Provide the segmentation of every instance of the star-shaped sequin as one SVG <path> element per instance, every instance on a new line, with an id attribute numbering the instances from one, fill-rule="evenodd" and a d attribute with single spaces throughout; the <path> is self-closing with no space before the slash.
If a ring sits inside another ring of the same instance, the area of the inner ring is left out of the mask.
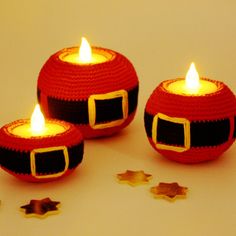
<path id="1" fill-rule="evenodd" d="M 155 197 L 160 197 L 165 198 L 168 200 L 172 201 L 176 199 L 178 197 L 182 197 L 182 198 L 186 197 L 186 195 L 188 188 L 186 187 L 181 186 L 177 183 L 176 182 L 170 183 L 165 183 L 161 182 L 156 186 L 155 186 L 150 189 L 151 193 L 153 193 Z"/>
<path id="2" fill-rule="evenodd" d="M 54 214 L 58 212 L 58 208 L 56 207 L 61 203 L 57 201 L 51 201 L 51 199 L 49 198 L 43 198 L 45 199 L 37 200 L 30 200 L 30 203 L 26 205 L 19 207 L 24 210 L 26 215 L 29 216 L 34 216 L 38 217 L 43 218 L 49 215 Z"/>
<path id="3" fill-rule="evenodd" d="M 148 183 L 149 181 L 152 177 L 152 175 L 144 173 L 145 172 L 141 170 L 139 171 L 136 171 L 128 170 L 124 173 L 117 174 L 117 176 L 118 180 L 122 183 L 126 183 L 132 186 L 136 186 L 142 184 Z"/>

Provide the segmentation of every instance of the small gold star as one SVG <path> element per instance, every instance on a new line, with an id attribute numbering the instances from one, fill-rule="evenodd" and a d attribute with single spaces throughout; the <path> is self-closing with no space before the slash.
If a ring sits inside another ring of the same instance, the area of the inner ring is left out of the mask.
<path id="1" fill-rule="evenodd" d="M 155 197 L 160 197 L 165 198 L 168 200 L 172 201 L 176 199 L 178 197 L 186 197 L 186 193 L 188 189 L 187 187 L 180 186 L 179 184 L 175 182 L 173 183 L 166 183 L 160 182 L 158 186 L 153 187 L 150 189 L 151 193 L 153 193 Z"/>
<path id="2" fill-rule="evenodd" d="M 56 201 L 51 201 L 51 199 L 49 198 L 43 198 L 45 199 L 37 200 L 31 200 L 29 204 L 19 207 L 24 210 L 26 215 L 29 216 L 34 216 L 38 217 L 43 218 L 49 215 L 57 213 L 58 211 L 57 205 L 58 205 L 61 203 Z"/>
<path id="3" fill-rule="evenodd" d="M 152 175 L 144 173 L 145 172 L 141 170 L 139 171 L 136 171 L 128 170 L 124 173 L 117 174 L 117 177 L 121 183 L 126 183 L 132 186 L 135 186 L 143 184 L 150 182 L 149 181 L 152 177 Z"/>

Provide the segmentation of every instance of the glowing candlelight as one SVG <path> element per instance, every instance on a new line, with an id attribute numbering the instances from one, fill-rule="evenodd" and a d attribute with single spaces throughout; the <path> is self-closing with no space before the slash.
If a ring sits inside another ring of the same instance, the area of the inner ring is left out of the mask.
<path id="1" fill-rule="evenodd" d="M 56 179 L 73 171 L 82 160 L 83 152 L 83 140 L 82 135 L 78 129 L 73 125 L 64 121 L 53 119 L 45 119 L 40 109 L 40 107 L 37 103 L 30 119 L 20 119 L 7 124 L 0 129 L 0 146 L 3 155 L 0 155 L 0 159 L 1 167 L 11 174 L 23 180 L 34 182 L 45 182 Z"/>
<path id="2" fill-rule="evenodd" d="M 74 64 L 83 65 L 97 64 L 102 63 L 108 61 L 111 56 L 110 54 L 106 52 L 106 53 L 95 48 L 92 48 L 85 37 L 82 37 L 81 42 L 81 44 L 78 51 L 77 52 L 67 53 L 68 52 L 60 54 L 60 59 L 63 61 Z"/>
<path id="3" fill-rule="evenodd" d="M 185 78 L 185 84 L 188 89 L 193 90 L 198 90 L 200 86 L 199 75 L 195 67 L 195 64 L 192 62 L 188 71 Z"/>
<path id="4" fill-rule="evenodd" d="M 78 59 L 77 57 L 78 62 L 83 63 L 90 63 L 92 60 L 92 51 L 90 45 L 84 36 L 83 38 L 82 36 L 80 48 L 79 47 Z"/>
<path id="5" fill-rule="evenodd" d="M 204 79 L 200 79 L 197 71 L 194 64 L 195 63 L 191 63 L 190 67 L 186 75 L 186 79 L 176 79 L 178 80 L 172 82 L 166 86 L 166 89 L 170 92 L 175 94 L 190 95 L 199 96 L 208 94 L 213 93 L 217 91 L 217 85 L 214 83 L 208 80 Z"/>
<path id="6" fill-rule="evenodd" d="M 104 136 L 112 134 L 128 125 L 135 115 L 138 99 L 138 78 L 134 67 L 130 61 L 123 55 L 113 50 L 96 46 L 90 46 L 86 39 L 82 38 L 80 47 L 70 47 L 62 49 L 50 56 L 42 68 L 39 74 L 37 88 L 38 100 L 46 117 L 54 118 L 67 121 L 75 124 L 79 127 L 85 138 Z M 49 103 L 49 96 L 53 98 Z"/>
<path id="7" fill-rule="evenodd" d="M 236 116 L 236 99 L 235 95 L 223 82 L 206 78 L 200 78 L 193 62 L 191 64 L 185 78 L 180 78 L 162 81 L 155 89 L 148 100 L 145 108 L 144 121 L 147 137 L 152 146 L 161 154 L 172 160 L 182 163 L 188 163 L 190 164 L 208 161 L 215 159 L 230 147 L 235 140 L 236 136 L 235 132 Z"/>
<path id="8" fill-rule="evenodd" d="M 40 107 L 38 103 L 35 107 L 34 111 L 31 117 L 31 121 L 30 124 L 31 130 L 33 134 L 38 134 L 43 133 L 43 132 L 45 128 L 45 120 L 43 115 L 40 109 Z"/>
<path id="9" fill-rule="evenodd" d="M 45 119 L 40 109 L 40 106 L 37 104 L 35 107 L 33 114 L 32 112 L 31 120 L 28 120 L 16 126 L 12 129 L 11 127 L 10 131 L 11 133 L 17 136 L 25 138 L 35 137 L 42 136 L 54 136 L 62 133 L 66 131 L 66 127 L 58 122 L 59 121 L 55 122 L 54 120 L 46 120 L 45 122 Z"/>

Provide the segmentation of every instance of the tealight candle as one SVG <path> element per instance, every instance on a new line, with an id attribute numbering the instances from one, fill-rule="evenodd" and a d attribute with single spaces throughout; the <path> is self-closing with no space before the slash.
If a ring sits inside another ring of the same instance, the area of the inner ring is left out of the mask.
<path id="1" fill-rule="evenodd" d="M 82 37 L 81 45 L 79 49 L 79 52 L 74 51 L 76 52 L 68 53 L 66 52 L 60 55 L 60 60 L 70 63 L 83 65 L 81 64 L 96 64 L 105 62 L 111 59 L 112 55 L 108 53 L 101 52 L 100 53 L 98 49 L 94 48 L 92 52 L 92 50 L 86 38 Z"/>
<path id="2" fill-rule="evenodd" d="M 44 113 L 48 117 L 67 121 L 75 124 L 79 127 L 85 138 L 90 138 L 110 135 L 120 130 L 128 125 L 133 119 L 137 108 L 138 88 L 138 79 L 133 66 L 126 57 L 112 50 L 98 47 L 91 47 L 84 37 L 83 39 L 80 48 L 76 47 L 68 48 L 63 49 L 51 56 L 42 68 L 39 75 L 38 82 L 38 100 Z"/>
<path id="3" fill-rule="evenodd" d="M 80 132 L 73 124 L 58 120 L 45 120 L 38 104 L 35 109 L 32 115 L 31 120 L 27 119 L 18 120 L 4 126 L 0 130 L 0 164 L 2 168 L 11 174 L 23 180 L 34 182 L 43 182 L 57 179 L 70 173 L 75 169 L 82 160 L 83 156 L 83 140 Z"/>
<path id="4" fill-rule="evenodd" d="M 165 88 L 170 92 L 175 94 L 190 95 L 190 96 L 197 95 L 197 96 L 204 95 L 216 92 L 217 90 L 217 85 L 212 81 L 202 79 L 200 80 L 198 73 L 196 70 L 194 63 L 192 63 L 186 76 L 186 79 L 180 79 L 168 84 L 168 87 Z"/>
<path id="5" fill-rule="evenodd" d="M 40 136 L 54 136 L 62 133 L 66 131 L 67 129 L 65 125 L 64 127 L 61 123 L 57 123 L 55 120 L 53 121 L 48 120 L 45 127 L 45 120 L 43 114 L 41 113 L 40 106 L 37 104 L 32 115 L 30 122 L 26 121 L 27 122 L 22 122 L 22 124 L 18 126 L 16 126 L 12 129 L 10 129 L 10 132 L 14 135 L 24 138 L 30 138 Z"/>
<path id="6" fill-rule="evenodd" d="M 148 138 L 152 146 L 160 153 L 170 159 L 178 162 L 187 163 L 195 163 L 212 160 L 219 156 L 231 146 L 235 139 L 236 135 L 236 100 L 235 96 L 229 88 L 222 82 L 199 77 L 194 65 L 192 63 L 185 79 L 180 79 L 163 81 L 153 92 L 147 102 L 145 110 L 145 127 Z"/>

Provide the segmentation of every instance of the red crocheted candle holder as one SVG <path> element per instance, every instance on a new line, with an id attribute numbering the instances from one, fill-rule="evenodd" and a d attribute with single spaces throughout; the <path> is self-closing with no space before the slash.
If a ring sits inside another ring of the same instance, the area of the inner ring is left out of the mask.
<path id="1" fill-rule="evenodd" d="M 212 160 L 219 156 L 231 146 L 235 139 L 236 135 L 236 100 L 235 96 L 229 88 L 224 83 L 217 81 L 209 80 L 217 85 L 217 91 L 213 93 L 200 96 L 187 96 L 170 93 L 167 89 L 168 84 L 173 82 L 173 80 L 169 80 L 161 83 L 153 92 L 148 100 L 146 105 L 144 119 L 146 132 L 150 143 L 156 150 L 164 156 L 172 160 L 183 163 L 195 163 Z"/>
<path id="2" fill-rule="evenodd" d="M 65 132 L 52 136 L 38 136 L 27 138 L 21 137 L 12 133 L 11 130 L 20 125 L 29 123 L 29 120 L 18 120 L 3 126 L 0 130 L 0 166 L 7 172 L 16 177 L 25 181 L 34 182 L 46 182 L 57 179 L 70 174 L 80 163 L 83 157 L 83 140 L 81 132 L 72 124 L 66 122 L 53 120 L 47 120 L 47 122 L 53 122 L 61 125 L 65 128 Z"/>
<path id="3" fill-rule="evenodd" d="M 90 138 L 110 135 L 120 130 L 128 125 L 133 119 L 137 108 L 138 88 L 138 79 L 134 68 L 127 58 L 116 52 L 108 49 L 93 47 L 93 52 L 101 54 L 107 58 L 106 62 L 95 64 L 79 64 L 71 63 L 61 60 L 66 55 L 78 51 L 78 48 L 73 47 L 64 49 L 52 55 L 41 69 L 38 79 L 38 100 L 46 117 L 61 119 L 78 125 L 85 138 Z"/>

